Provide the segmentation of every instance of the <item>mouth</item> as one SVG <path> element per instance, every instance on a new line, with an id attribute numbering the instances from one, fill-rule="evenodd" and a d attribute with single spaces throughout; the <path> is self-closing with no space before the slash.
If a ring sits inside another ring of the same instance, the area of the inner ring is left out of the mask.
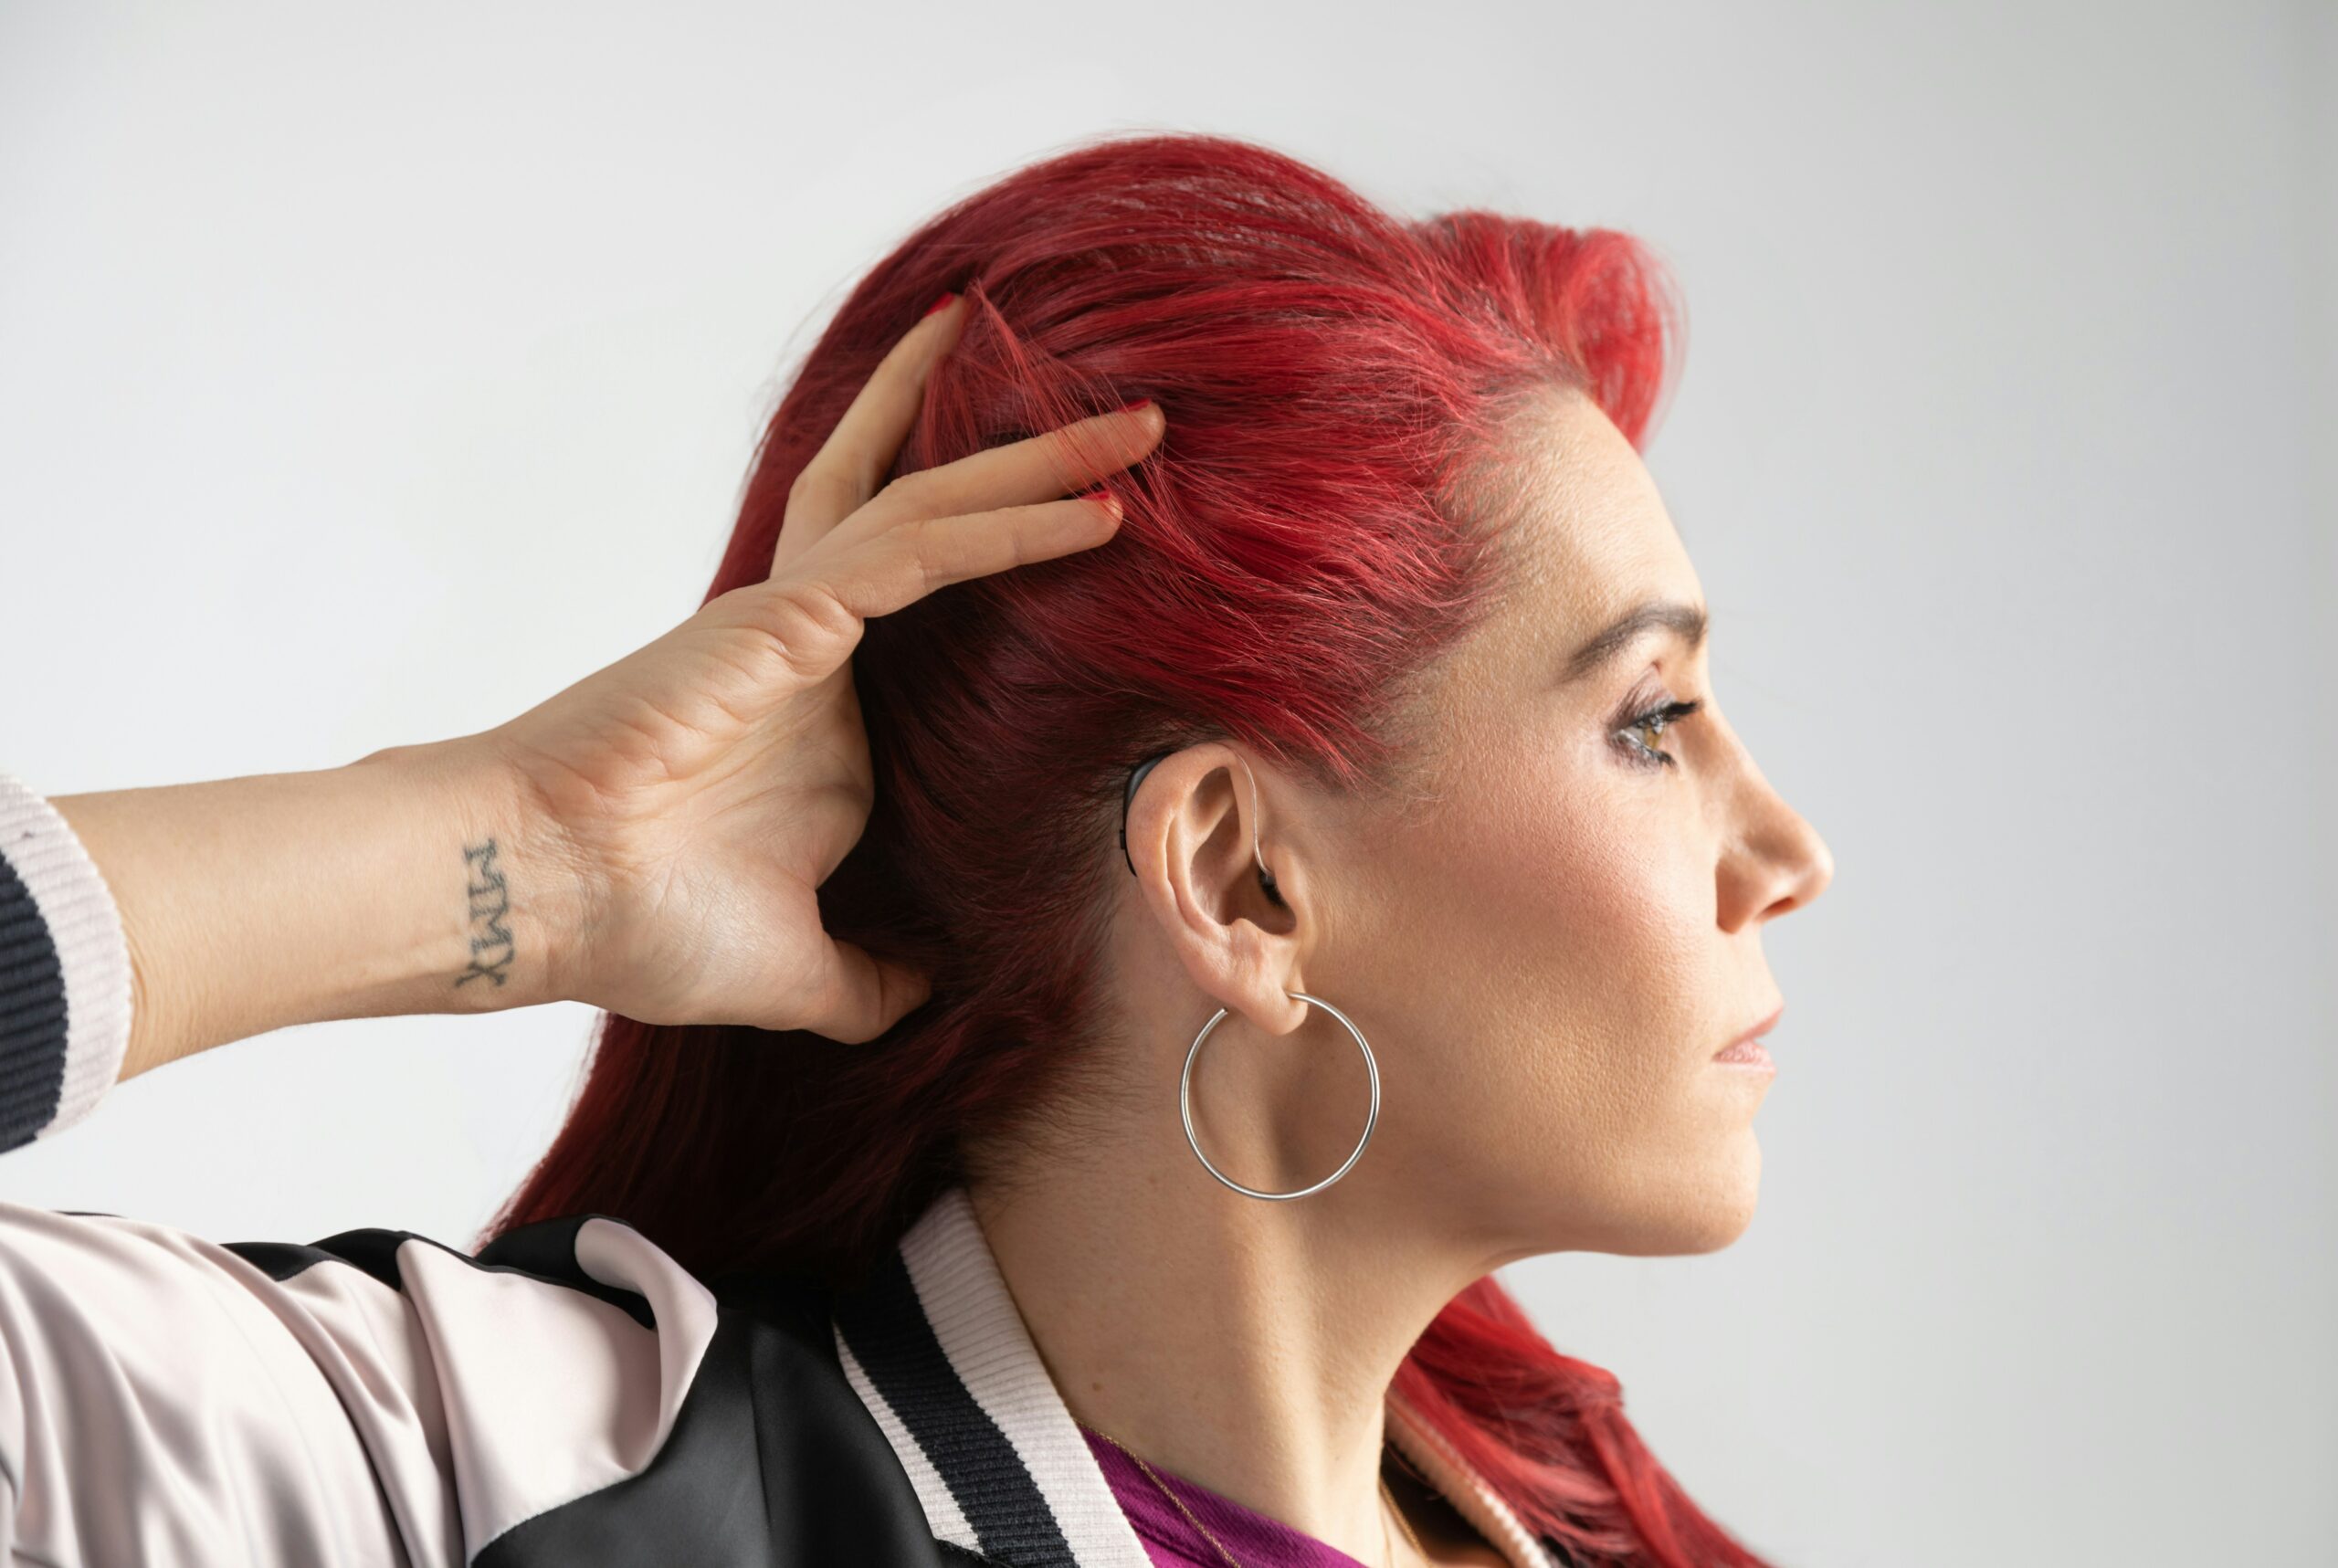
<path id="1" fill-rule="evenodd" d="M 1783 1003 L 1766 1016 L 1743 1031 L 1715 1054 L 1712 1059 L 1718 1063 L 1734 1063 L 1774 1068 L 1775 1065 L 1764 1043 L 1764 1038 L 1776 1025 L 1785 1009 Z"/>

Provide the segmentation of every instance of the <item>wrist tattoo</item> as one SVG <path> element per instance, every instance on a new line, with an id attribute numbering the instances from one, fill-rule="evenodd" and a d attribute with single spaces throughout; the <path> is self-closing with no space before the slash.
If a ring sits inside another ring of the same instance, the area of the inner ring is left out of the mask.
<path id="1" fill-rule="evenodd" d="M 464 849 L 468 875 L 467 892 L 471 955 L 469 967 L 453 982 L 457 988 L 473 979 L 488 975 L 500 989 L 505 983 L 516 949 L 507 920 L 510 905 L 506 879 L 495 861 L 497 845 L 491 837 L 481 846 Z"/>

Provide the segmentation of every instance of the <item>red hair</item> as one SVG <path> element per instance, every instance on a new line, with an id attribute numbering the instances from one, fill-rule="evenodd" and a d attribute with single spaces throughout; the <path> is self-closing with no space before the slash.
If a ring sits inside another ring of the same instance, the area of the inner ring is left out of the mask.
<path id="1" fill-rule="evenodd" d="M 702 1278 L 734 1268 L 810 1268 L 837 1281 L 857 1277 L 944 1185 L 967 1179 L 966 1140 L 1041 1114 L 1103 1040 L 1097 958 L 1116 893 L 1118 805 L 1128 769 L 1153 752 L 1227 738 L 1335 788 L 1380 789 L 1406 770 L 1408 683 L 1479 621 L 1504 569 L 1484 504 L 1501 480 L 1504 416 L 1520 398 L 1557 384 L 1582 389 L 1641 447 L 1669 383 L 1682 318 L 1662 266 L 1632 237 L 1468 210 L 1414 223 L 1389 215 L 1319 170 L 1256 144 L 1202 134 L 1143 134 L 1094 141 L 1010 174 L 926 222 L 866 275 L 806 357 L 766 429 L 711 597 L 766 575 L 791 486 L 886 349 L 946 289 L 970 298 L 961 342 L 937 366 L 896 472 L 917 471 L 1151 395 L 1171 416 L 1161 446 L 1112 480 L 1126 517 L 1109 544 L 948 587 L 869 625 L 853 666 L 878 785 L 865 834 L 818 893 L 828 931 L 932 976 L 932 997 L 869 1045 L 737 1026 L 660 1026 L 605 1016 L 582 1090 L 550 1150 L 480 1237 L 582 1211 L 625 1219 Z M 1450 1301 L 1399 1369 L 1396 1390 L 1504 1495 L 1526 1524 L 1592 1563 L 1759 1564 L 1690 1502 L 1625 1420 L 1616 1378 L 1553 1350 L 1490 1274 Z"/>

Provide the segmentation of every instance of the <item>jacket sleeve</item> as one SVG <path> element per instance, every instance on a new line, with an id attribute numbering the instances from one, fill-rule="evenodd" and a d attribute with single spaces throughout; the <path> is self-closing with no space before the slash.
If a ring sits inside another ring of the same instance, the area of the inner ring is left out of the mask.
<path id="1" fill-rule="evenodd" d="M 131 968 L 119 911 L 100 873 L 61 815 L 12 774 L 0 773 L 0 1152 L 64 1130 L 87 1116 L 119 1075 L 131 1029 Z"/>
<path id="2" fill-rule="evenodd" d="M 546 1220 L 511 1231 L 475 1257 L 405 1231 L 355 1229 L 311 1244 L 213 1242 L 160 1224 L 0 1203 L 0 1561 L 111 1568 L 142 1564 L 469 1564 L 514 1524 L 642 1472 L 669 1436 L 715 1328 L 712 1293 L 637 1231 L 606 1215 Z M 11 1149 L 85 1118 L 117 1075 L 129 1028 L 128 967 L 119 914 L 96 868 L 53 805 L 0 773 L 0 1121 Z"/>

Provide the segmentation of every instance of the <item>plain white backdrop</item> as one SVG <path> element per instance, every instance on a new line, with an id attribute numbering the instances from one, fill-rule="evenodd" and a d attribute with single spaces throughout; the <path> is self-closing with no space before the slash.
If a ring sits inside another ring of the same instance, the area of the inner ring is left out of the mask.
<path id="1" fill-rule="evenodd" d="M 1642 234 L 1672 262 L 1690 308 L 1687 373 L 1648 457 L 1716 609 L 1715 687 L 1771 778 L 1830 841 L 1836 884 L 1766 943 L 1789 1004 L 1761 1130 L 1762 1210 L 1736 1246 L 1697 1258 L 1543 1258 L 1504 1271 L 1561 1348 L 1615 1371 L 1655 1452 L 1757 1552 L 1798 1566 L 2338 1561 L 2338 1098 L 2333 801 L 2338 339 L 2338 16 L 2327 4 L 1280 5 L 1145 6 L 0 5 L 0 766 L 49 795 L 314 767 L 497 723 L 686 617 L 709 583 L 756 435 L 793 363 L 852 279 L 924 216 L 1011 168 L 1093 133 L 1147 127 L 1248 135 L 1313 161 L 1402 212 L 1478 205 Z M 371 1225 L 465 1242 L 549 1139 L 574 1083 L 593 1015 L 565 1005 L 506 1016 L 338 1022 L 234 1044 L 120 1087 L 87 1123 L 0 1162 L 0 1198 L 156 1219 L 217 1239 L 303 1240 Z"/>

